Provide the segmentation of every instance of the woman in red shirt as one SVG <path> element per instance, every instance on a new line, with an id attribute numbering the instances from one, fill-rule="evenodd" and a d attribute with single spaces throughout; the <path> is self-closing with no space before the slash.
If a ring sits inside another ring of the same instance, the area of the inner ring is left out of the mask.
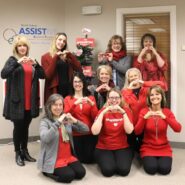
<path id="1" fill-rule="evenodd" d="M 49 96 L 54 93 L 58 93 L 62 95 L 65 98 L 69 93 L 69 88 L 71 84 L 74 71 L 82 71 L 81 65 L 80 63 L 72 53 L 67 50 L 67 35 L 64 33 L 57 33 L 55 36 L 51 45 L 50 51 L 44 54 L 41 59 L 41 63 L 45 72 L 46 76 L 45 84 L 44 97 L 45 102 L 46 102 Z"/>
<path id="2" fill-rule="evenodd" d="M 172 150 L 169 143 L 167 136 L 167 129 L 169 125 L 175 132 L 181 132 L 181 127 L 180 123 L 178 123 L 173 114 L 168 108 L 165 108 L 166 101 L 165 94 L 161 87 L 157 86 L 152 86 L 149 90 L 147 98 L 148 107 L 141 110 L 139 115 L 139 119 L 135 127 L 135 133 L 140 134 L 144 132 L 143 144 L 141 145 L 140 152 L 141 157 L 143 161 L 144 170 L 149 174 L 154 174 L 159 173 L 165 175 L 170 173 L 172 164 Z"/>
<path id="3" fill-rule="evenodd" d="M 72 116 L 86 124 L 90 130 L 95 118 L 97 116 L 98 110 L 96 104 L 95 97 L 89 94 L 91 93 L 87 90 L 87 86 L 85 76 L 82 74 L 84 73 L 76 72 L 72 80 L 73 85 L 71 95 L 67 96 L 64 100 L 65 103 L 64 112 L 69 113 L 71 113 Z M 74 132 L 73 131 L 74 141 L 74 147 L 78 158 L 81 162 L 86 163 L 93 163 L 94 161 L 94 151 L 97 140 L 97 137 L 93 136 L 91 132 L 91 131 L 85 134 L 81 134 Z"/>
<path id="4" fill-rule="evenodd" d="M 117 173 L 122 176 L 125 176 L 129 174 L 133 157 L 133 153 L 127 142 L 127 134 L 132 133 L 133 129 L 133 125 L 131 122 L 131 115 L 128 109 L 123 108 L 123 102 L 120 90 L 115 89 L 111 89 L 107 95 L 107 101 L 106 106 L 101 109 L 99 114 L 96 119 L 91 129 L 93 134 L 98 135 L 98 142 L 96 146 L 95 155 L 96 160 L 100 168 L 103 175 L 109 177 Z"/>
<path id="5" fill-rule="evenodd" d="M 122 91 L 122 94 L 126 102 L 130 108 L 134 116 L 133 119 L 133 123 L 134 125 L 137 123 L 139 114 L 142 108 L 147 107 L 146 99 L 147 97 L 147 93 L 149 88 L 154 85 L 159 85 L 163 87 L 164 89 L 164 85 L 163 82 L 159 81 L 144 81 L 142 80 L 142 76 L 140 70 L 136 68 L 130 68 L 126 73 L 126 78 L 124 87 Z M 134 131 L 132 134 L 128 136 L 128 140 L 131 146 L 138 152 L 142 141 L 142 134 L 139 136 L 135 136 Z"/>
<path id="6" fill-rule="evenodd" d="M 155 36 L 149 33 L 147 33 L 143 35 L 141 39 L 141 47 L 142 49 L 138 56 L 134 59 L 133 67 L 134 67 L 138 68 L 141 72 L 143 80 L 146 81 L 162 81 L 165 85 L 165 91 L 169 90 L 168 89 L 168 83 L 166 77 L 166 73 L 168 69 L 168 65 L 167 60 L 163 55 L 163 54 L 156 50 L 156 40 Z"/>

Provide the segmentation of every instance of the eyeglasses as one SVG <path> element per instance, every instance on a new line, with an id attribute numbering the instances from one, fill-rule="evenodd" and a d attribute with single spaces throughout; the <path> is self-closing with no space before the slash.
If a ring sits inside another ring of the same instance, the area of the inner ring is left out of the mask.
<path id="1" fill-rule="evenodd" d="M 73 81 L 73 83 L 82 83 L 81 79 L 80 81 Z"/>
<path id="2" fill-rule="evenodd" d="M 118 100 L 122 97 L 107 97 L 111 100 Z"/>

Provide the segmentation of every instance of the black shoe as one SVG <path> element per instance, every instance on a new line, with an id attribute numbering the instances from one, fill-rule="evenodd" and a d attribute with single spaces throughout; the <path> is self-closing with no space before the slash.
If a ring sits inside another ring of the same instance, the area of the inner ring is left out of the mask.
<path id="1" fill-rule="evenodd" d="M 21 152 L 22 158 L 26 161 L 32 162 L 36 162 L 36 159 L 35 159 L 29 155 L 28 151 L 26 150 L 22 150 Z"/>
<path id="2" fill-rule="evenodd" d="M 22 159 L 21 152 L 19 150 L 17 153 L 16 151 L 16 155 L 15 159 L 18 166 L 25 166 L 24 160 Z"/>

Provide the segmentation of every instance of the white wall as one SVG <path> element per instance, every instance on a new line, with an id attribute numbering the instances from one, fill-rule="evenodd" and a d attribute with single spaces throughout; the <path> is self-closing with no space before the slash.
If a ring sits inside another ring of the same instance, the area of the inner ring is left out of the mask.
<path id="1" fill-rule="evenodd" d="M 0 46 L 1 50 L 0 59 L 1 60 L 0 65 L 1 70 L 10 55 L 12 55 L 12 45 L 7 42 L 3 37 L 3 32 L 5 32 L 5 37 L 8 38 L 12 36 L 12 30 L 6 31 L 7 28 L 14 29 L 18 33 L 21 28 L 30 27 L 36 27 L 47 28 L 50 32 L 55 31 L 65 31 L 64 16 L 65 5 L 63 4 L 61 0 L 55 0 L 55 2 L 47 0 L 32 1 L 18 0 L 15 1 L 8 0 L 1 2 L 0 10 L 1 14 L 0 19 L 1 24 L 0 31 Z M 34 39 L 32 35 L 28 34 L 27 36 L 30 40 L 31 44 L 30 56 L 37 59 L 40 62 L 41 55 L 48 51 L 51 40 L 50 37 L 43 39 Z M 9 120 L 5 120 L 3 116 L 2 118 L 3 104 L 2 91 L 0 93 L 0 103 L 2 106 L 0 106 L 0 139 L 8 138 L 12 138 L 12 124 Z M 33 119 L 30 129 L 30 136 L 34 136 L 38 135 L 39 121 L 42 114 L 39 118 Z M 0 79 L 0 88 L 2 89 L 2 79 Z"/>
<path id="2" fill-rule="evenodd" d="M 125 8 L 140 7 L 159 6 L 176 5 L 177 19 L 177 98 L 177 110 L 176 117 L 182 125 L 185 121 L 184 111 L 185 99 L 184 93 L 185 91 L 185 79 L 183 75 L 185 64 L 184 60 L 185 56 L 185 51 L 181 51 L 181 47 L 185 42 L 185 36 L 184 38 L 185 28 L 184 19 L 185 15 L 184 11 L 185 7 L 185 1 L 181 0 L 178 1 L 174 0 L 165 1 L 157 0 L 142 0 L 138 1 L 134 0 L 94 0 L 56 0 L 53 2 L 42 0 L 35 2 L 30 2 L 26 3 L 22 0 L 18 1 L 19 2 L 25 3 L 28 8 L 26 9 L 20 6 L 20 3 L 12 2 L 9 0 L 1 4 L 0 10 L 1 14 L 0 21 L 3 27 L 16 26 L 23 22 L 37 24 L 46 26 L 55 27 L 59 30 L 66 32 L 68 36 L 69 48 L 73 51 L 76 49 L 75 42 L 76 37 L 83 37 L 80 30 L 85 27 L 92 29 L 91 37 L 95 37 L 96 43 L 95 56 L 98 51 L 105 50 L 109 39 L 112 35 L 116 33 L 116 8 Z M 11 46 L 4 41 L 2 37 L 2 26 L 0 29 L 0 39 L 1 55 L 1 61 L 0 66 L 1 68 L 11 52 Z M 81 15 L 81 7 L 89 5 L 102 5 L 102 14 L 98 15 L 85 16 Z M 11 137 L 11 126 L 1 115 L 0 120 L 0 139 L 3 138 Z M 184 128 L 180 134 L 175 134 L 171 131 L 169 135 L 172 141 L 184 142 L 185 134 Z M 34 46 L 32 53 L 37 59 L 48 49 L 47 45 L 41 48 Z M 30 130 L 32 135 L 38 135 L 38 119 L 35 119 Z M 2 112 L 2 107 L 0 107 L 0 112 Z M 2 99 L 0 102 L 2 105 Z"/>

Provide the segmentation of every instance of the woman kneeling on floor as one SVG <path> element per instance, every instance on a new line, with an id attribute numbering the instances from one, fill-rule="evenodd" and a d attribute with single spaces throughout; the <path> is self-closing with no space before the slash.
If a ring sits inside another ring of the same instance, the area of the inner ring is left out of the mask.
<path id="1" fill-rule="evenodd" d="M 54 179 L 59 182 L 63 182 L 68 183 L 75 179 L 81 179 L 85 176 L 86 170 L 75 156 L 74 146 L 73 145 L 72 130 L 74 130 L 81 133 L 85 133 L 89 131 L 88 127 L 84 124 L 75 118 L 69 113 L 65 114 L 63 111 L 64 104 L 63 103 L 63 97 L 58 94 L 52 94 L 48 99 L 45 106 L 45 115 L 40 124 L 40 130 L 41 148 L 39 157 L 38 162 L 38 168 L 42 171 L 45 176 L 50 177 Z"/>

